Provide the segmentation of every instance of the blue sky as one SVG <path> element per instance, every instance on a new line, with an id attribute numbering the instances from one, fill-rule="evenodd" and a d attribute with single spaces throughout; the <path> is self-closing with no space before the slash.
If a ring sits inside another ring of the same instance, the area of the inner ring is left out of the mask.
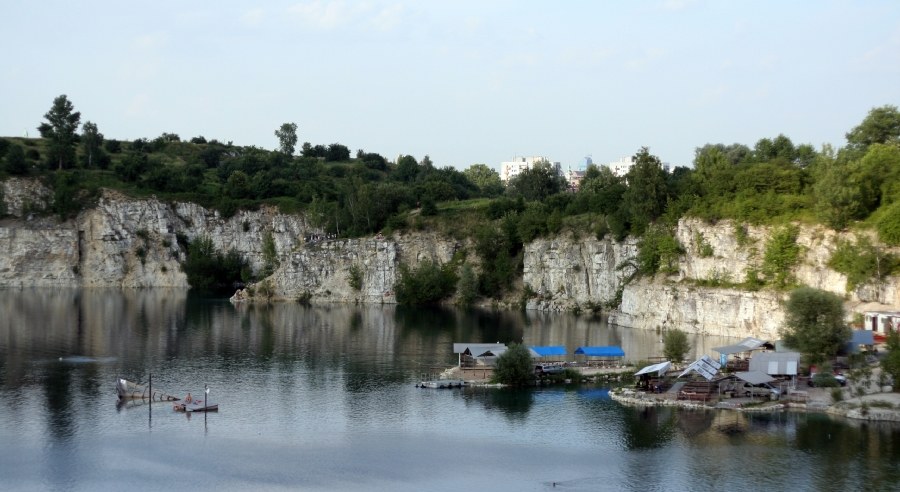
<path id="1" fill-rule="evenodd" d="M 0 1 L 0 42 L 5 49 L 0 66 L 0 136 L 35 135 L 55 96 L 66 93 L 85 121 L 93 121 L 108 139 L 152 138 L 166 132 L 274 149 L 278 144 L 274 132 L 283 122 L 297 122 L 300 142 L 339 143 L 394 159 L 400 154 L 429 155 L 436 165 L 464 168 L 474 163 L 497 164 L 516 155 L 543 155 L 575 168 L 587 154 L 603 164 L 647 146 L 666 163 L 690 165 L 696 147 L 709 143 L 742 143 L 752 147 L 758 139 L 783 133 L 798 143 L 845 145 L 844 135 L 875 106 L 900 105 L 900 1 L 563 1 L 408 1 L 128 2 Z"/>

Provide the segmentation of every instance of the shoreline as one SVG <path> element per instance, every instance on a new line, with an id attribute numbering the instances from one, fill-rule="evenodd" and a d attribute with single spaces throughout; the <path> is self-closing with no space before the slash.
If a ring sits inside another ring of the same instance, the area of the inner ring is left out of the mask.
<path id="1" fill-rule="evenodd" d="M 653 394 L 627 389 L 620 388 L 610 390 L 610 398 L 623 405 L 639 407 L 654 406 L 672 406 L 695 410 L 726 410 L 742 412 L 774 412 L 797 411 L 821 413 L 861 421 L 884 422 L 900 422 L 900 393 L 890 392 L 869 393 L 861 397 L 854 397 L 833 403 L 826 388 L 811 388 L 806 402 L 783 400 L 769 401 L 771 400 L 755 401 L 741 398 L 719 401 L 712 403 L 699 403 L 695 401 L 674 399 L 664 394 Z"/>

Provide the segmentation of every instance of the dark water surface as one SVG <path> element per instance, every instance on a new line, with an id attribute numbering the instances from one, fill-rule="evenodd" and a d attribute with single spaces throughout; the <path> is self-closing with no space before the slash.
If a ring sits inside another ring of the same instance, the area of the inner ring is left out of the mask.
<path id="1" fill-rule="evenodd" d="M 573 316 L 401 309 L 394 307 L 305 307 L 295 304 L 236 308 L 227 302 L 189 298 L 184 291 L 50 290 L 0 290 L 0 490 L 433 490 L 900 490 L 900 426 L 852 423 L 817 414 L 746 415 L 737 413 L 625 408 L 610 400 L 606 388 L 590 385 L 514 391 L 497 389 L 421 390 L 413 385 L 436 369 L 455 363 L 452 342 L 524 342 L 530 345 L 566 345 L 570 352 L 580 345 L 621 345 L 631 360 L 660 354 L 659 334 L 607 325 L 603 320 Z M 207 415 L 175 413 L 168 404 L 117 404 L 113 385 L 117 376 L 145 383 L 152 374 L 154 386 L 179 394 L 201 395 L 207 383 L 221 411 Z M 695 355 L 711 353 L 711 347 L 735 342 L 717 337 L 694 337 Z"/>

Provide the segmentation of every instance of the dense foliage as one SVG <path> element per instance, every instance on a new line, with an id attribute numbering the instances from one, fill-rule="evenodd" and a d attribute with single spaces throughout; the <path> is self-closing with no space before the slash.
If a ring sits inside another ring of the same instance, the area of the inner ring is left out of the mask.
<path id="1" fill-rule="evenodd" d="M 196 289 L 220 293 L 229 293 L 242 282 L 249 279 L 249 271 L 247 263 L 236 250 L 231 250 L 225 254 L 216 249 L 211 239 L 207 237 L 200 237 L 189 243 L 187 258 L 183 265 L 184 271 L 191 286 Z"/>
<path id="2" fill-rule="evenodd" d="M 686 355 L 690 351 L 691 346 L 686 333 L 678 329 L 672 329 L 665 332 L 663 339 L 664 346 L 663 351 L 664 357 L 668 360 L 677 363 L 683 361 Z"/>
<path id="3" fill-rule="evenodd" d="M 896 332 L 889 333 L 887 340 L 887 348 L 888 352 L 882 359 L 880 364 L 883 371 L 891 376 L 895 389 L 900 379 L 900 333 Z"/>
<path id="4" fill-rule="evenodd" d="M 407 154 L 392 160 L 360 148 L 354 155 L 343 143 L 319 144 L 304 142 L 296 155 L 298 125 L 285 122 L 274 131 L 273 151 L 197 136 L 184 141 L 176 134 L 166 132 L 155 138 L 121 141 L 105 137 L 96 123 L 86 121 L 77 134 L 81 116 L 65 95 L 56 98 L 40 125 L 42 139 L 0 138 L 0 179 L 9 176 L 38 176 L 55 191 L 52 206 L 42 211 L 68 218 L 92 203 L 100 187 L 115 188 L 136 196 L 154 195 L 163 200 L 189 201 L 217 209 L 225 217 L 264 205 L 276 206 L 286 213 L 305 212 L 311 225 L 323 234 L 350 237 L 428 227 L 474 242 L 477 257 L 474 284 L 479 296 L 498 297 L 507 294 L 521 270 L 523 243 L 565 231 L 621 240 L 629 235 L 642 236 L 640 263 L 641 273 L 672 272 L 683 249 L 668 232 L 681 216 L 779 226 L 781 234 L 766 246 L 763 270 L 747 273 L 746 286 L 792 287 L 789 271 L 799 254 L 789 222 L 818 221 L 839 230 L 863 220 L 876 229 L 881 242 L 900 245 L 900 113 L 895 106 L 879 106 L 847 134 L 847 146 L 836 150 L 826 145 L 820 151 L 807 144 L 795 144 L 786 135 L 759 139 L 752 147 L 744 144 L 708 144 L 696 149 L 693 168 L 668 169 L 647 147 L 636 150 L 633 166 L 625 176 L 615 176 L 608 167 L 589 166 L 575 193 L 547 162 L 521 173 L 504 188 L 497 172 L 484 164 L 475 164 L 464 170 L 436 166 L 427 155 L 419 160 Z M 265 272 L 252 272 L 258 277 L 276 267 L 274 252 L 268 246 Z M 859 272 L 872 270 L 857 265 L 840 267 Z M 861 272 L 853 284 L 868 281 Z M 461 284 L 472 292 L 472 278 Z"/>
<path id="5" fill-rule="evenodd" d="M 499 382 L 511 386 L 522 386 L 532 383 L 535 378 L 533 361 L 530 353 L 527 348 L 522 344 L 512 343 L 505 352 L 497 358 L 495 369 L 495 379 Z"/>
<path id="6" fill-rule="evenodd" d="M 875 246 L 867 236 L 856 237 L 856 242 L 844 241 L 838 241 L 834 252 L 828 262 L 829 267 L 847 276 L 847 290 L 850 291 L 871 280 L 880 280 L 895 272 L 900 264 L 895 256 L 881 248 Z"/>
<path id="7" fill-rule="evenodd" d="M 434 304 L 455 294 L 458 278 L 452 263 L 442 265 L 435 262 L 423 262 L 416 267 L 411 268 L 406 265 L 401 265 L 399 278 L 394 287 L 397 303 L 411 305 Z"/>
<path id="8" fill-rule="evenodd" d="M 809 287 L 801 287 L 791 292 L 785 308 L 786 315 L 785 328 L 783 335 L 785 344 L 805 355 L 811 363 L 817 363 L 836 355 L 850 337 L 852 331 L 844 322 L 845 313 L 842 298 L 832 293 Z"/>

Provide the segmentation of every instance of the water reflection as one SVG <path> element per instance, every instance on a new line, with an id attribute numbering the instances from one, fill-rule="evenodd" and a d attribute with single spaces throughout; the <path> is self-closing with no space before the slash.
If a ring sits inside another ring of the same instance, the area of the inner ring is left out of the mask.
<path id="1" fill-rule="evenodd" d="M 660 355 L 659 333 L 609 326 L 603 319 L 563 314 L 401 308 L 392 306 L 338 306 L 308 307 L 293 303 L 235 306 L 221 300 L 197 298 L 181 290 L 72 290 L 30 289 L 3 292 L 0 302 L 0 450 L 0 489 L 87 489 L 115 475 L 117 484 L 129 483 L 128 476 L 146 463 L 174 477 L 207 467 L 250 488 L 261 485 L 257 470 L 266 469 L 265 486 L 293 489 L 300 482 L 326 487 L 339 475 L 350 488 L 416 490 L 474 488 L 501 480 L 517 490 L 543 490 L 554 481 L 574 490 L 597 490 L 609 485 L 636 490 L 786 489 L 797 483 L 824 490 L 868 484 L 879 490 L 898 488 L 900 440 L 896 426 L 846 423 L 821 415 L 686 411 L 666 407 L 626 408 L 610 400 L 607 388 L 589 385 L 555 386 L 520 390 L 484 388 L 425 390 L 414 388 L 415 381 L 455 362 L 453 342 L 523 342 L 530 345 L 564 345 L 571 351 L 582 345 L 620 345 L 633 361 Z M 178 395 L 210 385 L 221 412 L 199 419 L 173 415 L 170 404 L 115 403 L 113 383 L 117 376 L 144 382 L 152 375 L 154 386 Z M 733 343 L 729 338 L 693 336 L 694 355 L 711 353 L 711 347 Z M 215 448 L 216 454 L 198 454 L 170 448 L 186 436 Z M 418 471 L 441 466 L 467 471 L 439 477 Z M 116 465 L 103 464 L 102 456 L 117 456 Z M 415 464 L 417 470 L 399 469 L 397 462 Z M 143 444 L 132 448 L 114 443 L 137 441 Z M 207 475 L 211 486 L 229 484 Z"/>

